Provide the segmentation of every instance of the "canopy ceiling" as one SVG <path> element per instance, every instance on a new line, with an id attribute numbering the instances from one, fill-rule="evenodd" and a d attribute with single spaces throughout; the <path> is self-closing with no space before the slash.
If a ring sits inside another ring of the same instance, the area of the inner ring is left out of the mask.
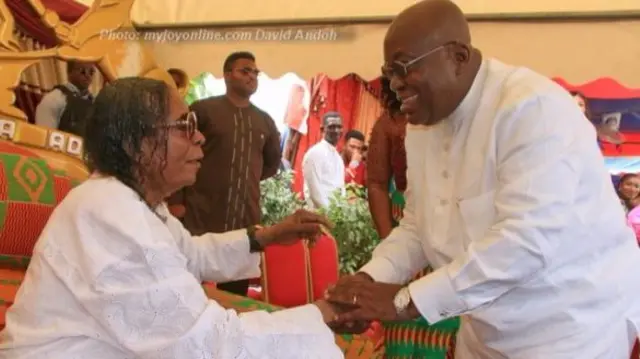
<path id="1" fill-rule="evenodd" d="M 541 23 L 529 22 L 471 22 L 473 43 L 488 56 L 495 57 L 507 63 L 527 66 L 550 77 L 559 76 L 574 84 L 580 84 L 602 77 L 611 77 L 629 87 L 640 87 L 640 72 L 637 67 L 640 56 L 640 21 Z M 224 58 L 231 52 L 241 50 L 251 50 L 257 57 L 258 66 L 273 78 L 292 71 L 306 80 L 321 72 L 335 78 L 354 72 L 367 79 L 378 77 L 382 58 L 382 42 L 388 25 L 353 25 L 332 28 L 340 34 L 335 41 L 241 41 L 154 43 L 150 44 L 160 64 L 166 67 L 178 67 L 186 70 L 192 78 L 203 72 L 210 72 L 219 78 Z M 242 31 L 237 28 L 228 31 Z"/>
<path id="2" fill-rule="evenodd" d="M 235 0 L 231 3 L 218 0 L 207 2 L 199 0 L 137 0 L 132 11 L 132 19 L 138 24 L 161 24 L 168 25 L 212 23 L 265 22 L 297 22 L 314 19 L 347 19 L 351 20 L 392 17 L 405 8 L 415 3 L 416 0 L 375 1 L 363 0 L 328 0 L 318 1 L 296 0 Z M 640 1 L 635 0 L 461 0 L 454 0 L 468 15 L 478 17 L 501 17 L 537 14 L 571 14 L 575 15 L 596 13 L 627 12 L 640 12 Z M 75 0 L 90 5 L 94 0 Z"/>

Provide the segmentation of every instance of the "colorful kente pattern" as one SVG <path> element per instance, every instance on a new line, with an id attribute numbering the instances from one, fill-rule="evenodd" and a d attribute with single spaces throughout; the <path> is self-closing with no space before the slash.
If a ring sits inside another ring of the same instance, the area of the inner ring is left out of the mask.
<path id="1" fill-rule="evenodd" d="M 0 265 L 5 265 L 11 262 L 25 263 L 24 257 L 30 256 L 34 245 L 54 208 L 66 195 L 74 185 L 69 177 L 60 172 L 55 172 L 47 165 L 46 161 L 24 147 L 18 146 L 6 141 L 0 141 L 0 252 L 3 256 L 0 260 Z M 13 261 L 9 256 L 16 256 Z"/>

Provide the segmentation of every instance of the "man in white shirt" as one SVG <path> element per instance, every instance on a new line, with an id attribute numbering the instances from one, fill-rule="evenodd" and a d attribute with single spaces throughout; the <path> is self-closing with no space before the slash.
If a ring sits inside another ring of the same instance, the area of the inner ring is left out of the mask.
<path id="1" fill-rule="evenodd" d="M 329 112 L 323 116 L 322 125 L 321 129 L 323 134 L 323 139 L 308 150 L 305 155 L 302 162 L 304 182 L 304 194 L 307 202 L 310 208 L 325 208 L 329 206 L 330 199 L 337 190 L 344 190 L 345 182 L 345 168 L 342 157 L 335 147 L 342 136 L 343 128 L 342 119 L 340 114 L 336 112 Z"/>
<path id="2" fill-rule="evenodd" d="M 68 83 L 63 85 L 57 86 L 42 98 L 36 109 L 35 120 L 36 125 L 81 135 L 84 120 L 93 101 L 93 97 L 88 89 L 91 84 L 95 73 L 95 68 L 92 64 L 70 61 L 67 64 Z"/>
<path id="3" fill-rule="evenodd" d="M 403 220 L 374 252 L 372 260 L 356 275 L 342 279 L 327 295 L 332 302 L 353 304 L 355 310 L 340 317 L 341 321 L 405 320 L 423 316 L 430 324 L 456 316 L 463 317 L 454 357 L 468 359 L 588 358 L 593 359 L 627 359 L 638 332 L 640 284 L 640 251 L 623 213 L 596 143 L 596 134 L 568 93 L 550 80 L 525 68 L 511 67 L 493 59 L 486 59 L 472 46 L 468 25 L 461 10 L 449 0 L 429 0 L 420 2 L 401 13 L 391 26 L 384 41 L 385 71 L 409 121 L 406 138 L 408 169 L 407 201 Z M 429 263 L 435 272 L 406 285 L 413 275 Z"/>

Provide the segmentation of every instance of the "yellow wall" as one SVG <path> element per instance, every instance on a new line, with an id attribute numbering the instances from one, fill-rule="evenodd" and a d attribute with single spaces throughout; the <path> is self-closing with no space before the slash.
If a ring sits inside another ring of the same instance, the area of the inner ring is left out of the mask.
<path id="1" fill-rule="evenodd" d="M 471 23 L 474 44 L 488 56 L 496 57 L 505 62 L 527 66 L 548 76 L 562 76 L 574 83 L 580 83 L 604 76 L 612 77 L 629 86 L 640 87 L 640 20 L 634 21 L 558 23 L 476 22 Z M 358 25 L 336 28 L 340 35 L 336 41 L 265 41 L 209 42 L 205 41 L 166 43 L 152 43 L 152 47 L 160 64 L 166 67 L 177 67 L 185 69 L 191 77 L 204 72 L 211 72 L 219 77 L 223 60 L 231 51 L 248 50 L 256 53 L 259 67 L 273 78 L 288 72 L 294 72 L 307 79 L 323 71 L 333 77 L 340 77 L 350 72 L 355 72 L 366 78 L 373 78 L 378 76 L 382 59 L 381 46 L 387 25 Z"/>
<path id="2" fill-rule="evenodd" d="M 217 0 L 206 2 L 199 0 L 136 0 L 132 14 L 133 20 L 138 23 L 172 24 L 187 23 L 218 23 L 246 21 L 296 21 L 326 18 L 336 19 L 347 18 L 351 19 L 394 16 L 403 9 L 415 3 L 415 0 L 392 0 L 380 1 L 358 0 L 325 0 L 319 1 L 297 0 L 235 0 L 228 2 Z M 455 0 L 468 15 L 539 13 L 582 13 L 601 12 L 640 11 L 640 0 Z"/>

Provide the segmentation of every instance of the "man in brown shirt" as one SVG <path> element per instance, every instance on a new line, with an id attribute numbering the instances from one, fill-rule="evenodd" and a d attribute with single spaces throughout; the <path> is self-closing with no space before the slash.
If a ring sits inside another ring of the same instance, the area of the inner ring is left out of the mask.
<path id="1" fill-rule="evenodd" d="M 258 71 L 253 54 L 246 52 L 237 52 L 228 56 L 223 67 L 226 86 L 226 94 L 197 101 L 190 106 L 197 116 L 199 129 L 205 137 L 206 141 L 203 147 L 204 157 L 195 184 L 174 195 L 169 201 L 170 206 L 183 205 L 183 211 L 175 211 L 184 213 L 182 219 L 185 226 L 194 236 L 209 232 L 225 232 L 244 228 L 261 223 L 260 192 L 260 181 L 275 175 L 281 163 L 280 134 L 273 120 L 268 114 L 251 103 L 249 99 L 256 92 Z M 217 288 L 245 296 L 248 289 L 248 280 L 219 284 Z"/>

